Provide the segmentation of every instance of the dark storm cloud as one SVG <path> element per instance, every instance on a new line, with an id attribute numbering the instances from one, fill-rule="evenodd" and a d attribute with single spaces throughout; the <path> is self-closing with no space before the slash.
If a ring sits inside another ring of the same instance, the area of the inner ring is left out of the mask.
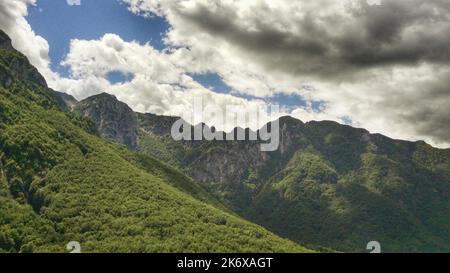
<path id="1" fill-rule="evenodd" d="M 293 53 L 296 51 L 306 54 L 317 55 L 323 54 L 327 49 L 321 42 L 316 39 L 305 37 L 299 38 L 293 37 L 291 33 L 282 32 L 261 21 L 255 21 L 254 26 L 258 30 L 254 31 L 245 29 L 239 25 L 239 19 L 233 13 L 233 9 L 224 9 L 217 13 L 211 11 L 206 7 L 199 4 L 194 12 L 182 14 L 187 18 L 201 28 L 213 35 L 219 35 L 230 41 L 234 44 L 242 46 L 260 52 L 266 52 Z M 304 21 L 304 28 L 310 32 L 319 31 L 312 22 Z"/>
<path id="2" fill-rule="evenodd" d="M 414 86 L 415 90 L 407 90 L 397 93 L 391 92 L 378 104 L 377 108 L 382 112 L 394 112 L 393 115 L 397 117 L 399 123 L 414 124 L 417 134 L 431 138 L 436 143 L 444 143 L 449 142 L 450 134 L 450 109 L 449 105 L 450 101 L 450 79 L 448 71 L 445 73 L 440 73 L 441 76 L 431 80 L 428 80 Z"/>
<path id="3" fill-rule="evenodd" d="M 242 48 L 251 53 L 258 55 L 259 61 L 273 69 L 281 69 L 286 72 L 297 74 L 310 74 L 330 77 L 357 71 L 366 68 L 380 67 L 387 65 L 413 65 L 424 62 L 448 65 L 450 61 L 450 3 L 446 0 L 401 0 L 397 1 L 383 1 L 381 6 L 371 6 L 362 0 L 360 6 L 349 8 L 351 19 L 345 18 L 338 14 L 322 17 L 316 16 L 315 10 L 310 10 L 301 18 L 292 17 L 297 31 L 279 29 L 271 25 L 268 15 L 275 17 L 284 15 L 264 11 L 259 18 L 251 18 L 251 29 L 241 23 L 241 19 L 232 7 L 218 4 L 214 10 L 199 3 L 193 9 L 179 10 L 179 14 L 202 31 L 223 39 L 234 45 Z"/>
<path id="4" fill-rule="evenodd" d="M 358 66 L 374 66 L 388 64 L 413 64 L 421 61 L 437 63 L 450 63 L 450 25 L 448 15 L 450 11 L 450 2 L 445 5 L 440 1 L 408 0 L 401 1 L 386 1 L 380 6 L 366 6 L 355 14 L 361 27 L 356 29 L 361 33 L 366 33 L 360 37 L 345 34 L 337 43 L 341 55 L 340 58 L 346 62 Z"/>

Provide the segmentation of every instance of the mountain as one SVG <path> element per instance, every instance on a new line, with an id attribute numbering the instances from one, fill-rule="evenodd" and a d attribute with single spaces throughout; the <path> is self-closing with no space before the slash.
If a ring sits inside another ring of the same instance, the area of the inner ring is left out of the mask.
<path id="1" fill-rule="evenodd" d="M 368 241 L 380 241 L 383 252 L 450 252 L 450 239 L 448 235 L 450 180 L 450 150 L 434 148 L 424 142 L 412 142 L 396 140 L 361 129 L 326 121 L 305 123 L 290 117 L 284 117 L 279 120 L 281 132 L 279 150 L 272 152 L 261 152 L 260 147 L 261 141 L 174 141 L 170 134 L 172 124 L 179 118 L 133 112 L 127 105 L 108 94 L 101 94 L 79 102 L 67 95 L 48 89 L 42 78 L 23 56 L 12 49 L 9 38 L 2 37 L 1 41 L 2 57 L 0 79 L 4 87 L 0 111 L 2 129 L 22 125 L 27 112 L 21 113 L 21 108 L 28 109 L 29 117 L 34 112 L 58 112 L 49 119 L 32 119 L 21 132 L 30 139 L 19 139 L 10 128 L 11 140 L 2 134 L 1 145 L 2 150 L 1 171 L 5 181 L 3 187 L 12 211 L 21 211 L 38 226 L 45 226 L 41 221 L 59 222 L 42 211 L 58 215 L 52 205 L 67 208 L 61 203 L 47 204 L 47 200 L 58 200 L 61 181 L 56 186 L 47 182 L 55 167 L 71 159 L 74 166 L 85 163 L 91 154 L 110 153 L 120 157 L 101 157 L 95 171 L 85 172 L 91 163 L 73 169 L 62 170 L 64 176 L 71 170 L 71 180 L 84 182 L 65 189 L 72 194 L 80 187 L 103 192 L 106 180 L 113 181 L 115 197 L 135 200 L 136 195 L 120 192 L 131 185 L 121 180 L 132 181 L 136 169 L 146 175 L 144 180 L 161 181 L 156 188 L 176 192 L 202 205 L 211 206 L 219 212 L 254 226 L 240 218 L 254 222 L 285 238 L 316 249 L 350 252 L 364 252 Z M 70 153 L 69 144 L 77 147 L 82 156 L 65 157 L 65 152 Z M 286 241 L 278 241 L 277 245 L 297 247 Z M 90 191 L 74 198 L 97 196 Z M 101 177 L 101 184 L 97 186 L 92 177 Z M 169 202 L 178 218 L 178 206 Z M 79 203 L 70 203 L 73 210 L 78 210 Z M 19 98 L 28 104 L 24 106 L 17 102 Z M 282 240 L 272 234 L 270 240 Z M 24 173 L 26 177 L 7 174 Z M 164 198 L 153 204 L 168 201 Z M 133 215 L 136 221 L 143 216 Z M 34 110 L 34 104 L 40 106 L 39 110 Z M 27 203 L 35 209 L 27 210 Z M 104 192 L 102 197 L 111 200 Z M 138 189 L 146 194 L 148 189 Z M 123 145 L 118 145 L 99 136 Z M 195 211 L 203 209 L 195 206 Z M 122 239 L 113 237 L 116 242 Z"/>
<path id="2" fill-rule="evenodd" d="M 260 141 L 174 141 L 170 135 L 171 126 L 179 118 L 136 113 L 138 122 L 138 151 L 142 154 L 158 158 L 187 174 L 234 212 L 269 229 L 277 234 L 303 244 L 341 251 L 363 252 L 368 241 L 379 241 L 386 252 L 450 252 L 450 239 L 448 235 L 450 180 L 450 150 L 434 148 L 423 142 L 411 142 L 391 139 L 380 134 L 370 134 L 367 130 L 355 128 L 328 121 L 304 123 L 290 116 L 279 119 L 281 134 L 279 150 L 273 152 L 260 152 Z"/>
<path id="3" fill-rule="evenodd" d="M 448 234 L 448 222 L 450 218 L 450 209 L 448 204 L 450 189 L 450 150 L 442 150 L 436 149 L 422 142 L 415 143 L 395 140 L 379 135 L 371 135 L 367 131 L 329 122 L 312 122 L 304 125 L 284 123 L 283 142 L 292 153 L 280 155 L 287 163 L 276 169 L 276 173 L 268 176 L 261 176 L 264 182 L 262 188 L 253 194 L 251 206 L 244 213 L 247 217 L 277 233 L 299 242 L 321 245 L 343 251 L 362 251 L 366 241 L 375 240 L 381 243 L 384 251 L 395 252 L 449 252 L 450 238 Z"/>
<path id="4" fill-rule="evenodd" d="M 123 104 L 105 104 L 107 108 L 118 112 L 103 112 L 92 120 L 69 110 L 67 102 L 76 103 L 69 97 L 65 96 L 66 100 L 57 99 L 58 93 L 48 88 L 41 75 L 30 64 L 25 56 L 13 49 L 6 34 L 0 31 L 0 252 L 64 252 L 69 241 L 80 241 L 82 252 L 308 252 L 309 250 L 293 242 L 280 237 L 231 213 L 219 202 L 191 179 L 174 168 L 151 157 L 133 152 L 125 146 L 114 143 L 99 136 L 102 132 L 124 141 L 125 144 L 136 143 L 120 134 L 131 134 L 130 128 L 109 122 L 110 115 L 121 121 L 127 121 L 130 116 Z M 99 96 L 88 102 L 101 105 L 105 96 Z M 83 102 L 74 106 L 83 113 Z M 105 129 L 110 126 L 116 131 Z"/>
<path id="5" fill-rule="evenodd" d="M 204 142 L 195 146 L 187 145 L 182 157 L 173 156 L 193 178 L 240 215 L 262 225 L 278 234 L 304 244 L 318 245 L 342 251 L 364 251 L 367 242 L 373 240 L 381 241 L 384 250 L 393 252 L 450 251 L 450 239 L 448 235 L 450 180 L 450 149 L 436 149 L 425 143 L 394 140 L 378 134 L 328 121 L 304 123 L 290 117 L 283 117 L 280 121 L 281 138 L 279 151 L 273 152 L 261 152 L 259 141 L 233 142 Z M 170 143 L 170 137 L 159 135 L 155 142 Z M 181 149 L 168 148 L 174 156 Z M 144 153 L 156 155 L 149 149 L 143 149 Z M 152 135 L 159 134 L 153 130 Z"/>
<path id="6" fill-rule="evenodd" d="M 101 135 L 106 138 L 112 139 L 127 146 L 132 149 L 136 149 L 137 143 L 138 124 L 136 115 L 128 105 L 119 101 L 114 97 L 106 93 L 103 93 L 98 95 L 88 98 L 74 105 L 74 111 L 77 112 L 93 121 Z"/>

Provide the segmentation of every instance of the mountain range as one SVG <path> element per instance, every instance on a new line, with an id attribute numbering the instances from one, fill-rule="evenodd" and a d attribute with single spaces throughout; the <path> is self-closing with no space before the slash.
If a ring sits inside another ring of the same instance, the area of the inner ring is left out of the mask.
<path id="1" fill-rule="evenodd" d="M 449 224 L 450 218 L 450 149 L 436 149 L 426 143 L 396 140 L 360 129 L 328 121 L 305 123 L 291 117 L 280 118 L 280 148 L 273 152 L 261 152 L 260 141 L 176 141 L 171 138 L 171 126 L 179 118 L 145 113 L 138 113 L 112 95 L 104 93 L 79 101 L 69 95 L 49 89 L 44 79 L 22 54 L 14 49 L 7 35 L 0 32 L 0 252 L 64 251 L 66 242 L 79 240 L 84 250 L 91 252 L 305 252 L 315 251 L 365 252 L 368 241 L 379 241 L 384 252 L 450 252 Z"/>

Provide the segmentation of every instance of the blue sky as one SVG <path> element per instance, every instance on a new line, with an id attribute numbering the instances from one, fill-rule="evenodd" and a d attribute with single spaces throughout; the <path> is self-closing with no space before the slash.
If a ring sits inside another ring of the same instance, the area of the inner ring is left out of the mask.
<path id="1" fill-rule="evenodd" d="M 192 78 L 206 87 L 216 92 L 221 93 L 228 93 L 233 92 L 233 96 L 235 96 L 247 99 L 259 99 L 253 96 L 242 94 L 238 92 L 234 92 L 231 87 L 230 87 L 221 80 L 220 76 L 214 73 L 207 73 L 205 74 L 199 74 L 191 75 Z M 299 107 L 303 107 L 307 106 L 307 102 L 300 96 L 295 94 L 286 95 L 281 92 L 275 95 L 264 99 L 267 103 L 275 104 L 279 104 L 286 109 L 290 111 L 294 109 Z M 321 102 L 313 102 L 312 107 L 314 111 L 319 111 L 322 104 Z"/>
<path id="2" fill-rule="evenodd" d="M 113 33 L 118 35 L 126 41 L 137 41 L 141 44 L 148 43 L 158 50 L 163 50 L 166 46 L 163 41 L 163 37 L 170 26 L 163 18 L 155 16 L 151 17 L 138 16 L 128 11 L 124 4 L 116 0 L 101 1 L 95 0 L 82 0 L 81 5 L 68 5 L 66 1 L 44 0 L 38 0 L 37 5 L 29 7 L 29 14 L 27 19 L 33 30 L 39 35 L 46 39 L 50 46 L 51 69 L 65 77 L 69 76 L 68 68 L 60 65 L 61 62 L 68 53 L 71 39 L 93 40 L 98 39 L 107 33 Z M 222 81 L 221 77 L 215 73 L 189 74 L 192 78 L 204 86 L 218 93 L 229 93 L 233 90 Z M 305 105 L 305 101 L 300 96 L 292 95 L 277 95 L 267 99 L 273 103 L 278 103 L 289 109 Z M 119 72 L 112 72 L 107 75 L 107 79 L 112 83 L 117 83 L 131 80 L 134 75 L 124 75 Z M 241 96 L 247 98 L 251 97 Z"/>
<path id="3" fill-rule="evenodd" d="M 95 0 L 82 0 L 81 5 L 68 5 L 64 0 L 38 0 L 37 5 L 29 7 L 29 14 L 27 19 L 35 32 L 47 40 L 50 46 L 51 69 L 63 76 L 69 76 L 68 68 L 59 65 L 69 51 L 70 39 L 76 39 L 90 40 L 98 39 L 107 33 L 113 33 L 118 35 L 126 41 L 137 41 L 141 44 L 148 43 L 158 50 L 163 50 L 166 46 L 163 41 L 164 33 L 169 29 L 169 25 L 163 18 L 155 16 L 149 17 L 138 16 L 128 11 L 124 4 L 116 0 L 101 1 Z M 194 74 L 190 76 L 200 83 L 204 86 L 220 93 L 227 93 L 231 91 L 230 87 L 224 83 L 216 73 L 201 74 Z M 113 72 L 108 74 L 108 80 L 113 83 L 121 82 L 131 80 L 132 75 L 124 75 L 119 72 Z"/>
<path id="4" fill-rule="evenodd" d="M 59 72 L 62 76 L 67 76 L 68 71 L 59 65 L 61 61 L 68 52 L 71 39 L 80 39 L 87 40 L 98 39 L 107 33 L 113 33 L 118 35 L 123 39 L 127 41 L 137 41 L 142 44 L 149 42 L 155 48 L 160 50 L 166 47 L 161 38 L 167 30 L 169 26 L 165 20 L 159 17 L 145 18 L 141 16 L 137 16 L 127 10 L 125 6 L 118 1 L 112 0 L 82 0 L 82 5 L 69 5 L 63 0 L 38 0 L 37 5 L 29 7 L 29 14 L 27 19 L 35 32 L 47 40 L 50 46 L 50 50 L 51 66 L 54 71 Z M 111 79 L 115 81 L 121 77 L 121 74 L 112 75 Z"/>

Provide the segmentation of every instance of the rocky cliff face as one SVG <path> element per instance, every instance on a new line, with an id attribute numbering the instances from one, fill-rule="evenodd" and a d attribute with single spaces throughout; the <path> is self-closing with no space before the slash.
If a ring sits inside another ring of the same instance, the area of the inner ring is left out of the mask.
<path id="1" fill-rule="evenodd" d="M 124 103 L 118 101 L 116 97 L 105 93 L 97 95 L 84 100 L 78 103 L 74 106 L 74 110 L 84 116 L 87 117 L 93 121 L 102 136 L 108 138 L 125 145 L 134 150 L 138 145 L 138 139 L 137 135 L 138 131 L 138 126 L 137 115 Z"/>

